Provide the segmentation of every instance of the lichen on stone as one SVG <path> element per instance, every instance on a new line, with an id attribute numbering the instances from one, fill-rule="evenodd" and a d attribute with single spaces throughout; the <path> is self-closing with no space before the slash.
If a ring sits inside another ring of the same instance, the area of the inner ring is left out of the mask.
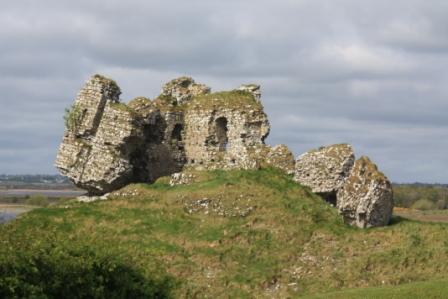
<path id="1" fill-rule="evenodd" d="M 337 206 L 345 221 L 350 224 L 363 228 L 387 225 L 391 219 L 393 207 L 393 193 L 391 184 L 385 175 L 379 171 L 376 165 L 367 157 L 363 156 L 356 161 L 346 182 L 338 192 L 337 197 L 338 201 Z"/>
<path id="2" fill-rule="evenodd" d="M 387 225 L 392 215 L 393 201 L 391 184 L 385 175 L 379 171 L 377 167 L 369 158 L 364 156 L 355 161 L 355 157 L 351 146 L 346 144 L 338 144 L 312 150 L 298 157 L 296 163 L 295 180 L 304 185 L 310 187 L 312 191 L 321 195 L 329 202 L 337 207 L 345 222 L 362 228 Z"/>
<path id="3" fill-rule="evenodd" d="M 74 104 L 82 109 L 83 117 L 76 134 L 67 134 L 62 142 L 55 165 L 78 186 L 86 189 L 93 194 L 101 194 L 118 188 L 130 182 L 151 182 L 160 177 L 181 171 L 185 167 L 192 167 L 209 169 L 224 168 L 249 168 L 257 166 L 248 154 L 248 149 L 254 146 L 263 144 L 269 130 L 269 123 L 261 105 L 250 93 L 243 91 L 221 92 L 210 94 L 210 88 L 196 83 L 190 77 L 182 77 L 171 81 L 164 85 L 161 95 L 153 101 L 143 97 L 137 98 L 126 104 L 120 102 L 119 97 L 121 91 L 114 81 L 99 75 L 94 75 L 80 92 Z"/>
<path id="4" fill-rule="evenodd" d="M 295 180 L 306 186 L 311 188 L 313 192 L 327 194 L 335 194 L 337 190 L 341 187 L 349 173 L 355 158 L 352 147 L 347 144 L 336 144 L 311 150 L 299 156 L 296 161 L 295 172 Z"/>
<path id="5" fill-rule="evenodd" d="M 236 90 L 230 91 L 225 91 L 201 95 L 195 96 L 192 101 L 187 104 L 187 109 L 207 110 L 220 109 L 234 109 L 239 110 L 243 113 L 247 108 L 247 110 L 254 109 L 264 109 L 260 102 L 256 101 L 252 94 L 246 91 Z"/>
<path id="6" fill-rule="evenodd" d="M 121 94 L 121 91 L 117 83 L 113 80 L 102 75 L 98 74 L 94 74 L 91 79 L 93 81 L 95 81 L 106 86 L 108 86 L 112 89 L 115 89 L 116 93 L 118 91 L 119 94 Z"/>
<path id="7" fill-rule="evenodd" d="M 252 84 L 243 85 L 234 90 L 211 93 L 211 89 L 205 85 L 197 83 L 190 77 L 180 77 L 165 84 L 160 95 L 152 101 L 144 97 L 135 98 L 127 104 L 120 102 L 121 91 L 115 81 L 97 74 L 91 77 L 82 88 L 66 116 L 67 127 L 56 160 L 56 167 L 79 187 L 85 189 L 92 195 L 101 195 L 118 189 L 130 183 L 153 182 L 160 178 L 167 178 L 172 185 L 183 184 L 193 181 L 193 177 L 183 170 L 192 171 L 218 169 L 256 169 L 266 167 L 276 167 L 288 174 L 294 174 L 294 179 L 337 206 L 347 223 L 364 227 L 387 225 L 392 205 L 390 183 L 371 161 L 363 157 L 355 162 L 351 145 L 341 144 L 318 148 L 299 156 L 297 160 L 285 145 L 269 146 L 264 143 L 270 131 L 269 122 L 260 99 L 260 85 Z"/>
<path id="8" fill-rule="evenodd" d="M 192 97 L 203 94 L 207 94 L 210 93 L 210 88 L 203 84 L 198 84 L 190 77 L 183 76 L 172 80 L 164 85 L 161 92 L 161 96 L 165 96 L 165 99 L 170 98 L 174 99 L 175 103 L 176 104 L 180 105 L 192 99 Z"/>

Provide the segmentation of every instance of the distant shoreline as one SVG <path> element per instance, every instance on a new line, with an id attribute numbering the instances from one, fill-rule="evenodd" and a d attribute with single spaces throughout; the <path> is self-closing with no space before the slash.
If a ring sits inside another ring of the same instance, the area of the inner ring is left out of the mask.
<path id="1" fill-rule="evenodd" d="M 20 215 L 28 212 L 39 207 L 37 206 L 22 204 L 4 204 L 0 203 L 0 225 L 4 224 L 13 220 L 20 216 Z"/>
<path id="2" fill-rule="evenodd" d="M 25 209 L 30 210 L 35 208 L 39 208 L 39 206 L 29 205 L 25 204 L 1 203 L 0 201 L 0 212 L 4 212 L 3 209 Z"/>
<path id="3" fill-rule="evenodd" d="M 83 190 L 71 189 L 15 189 L 11 188 L 9 189 L 0 189 L 0 193 L 5 193 L 13 191 L 16 192 L 38 192 L 36 193 L 43 192 L 53 193 L 62 192 L 74 192 L 85 193 L 87 192 Z"/>
<path id="4" fill-rule="evenodd" d="M 0 190 L 0 203 L 4 197 L 4 199 L 11 198 L 26 198 L 37 195 L 45 196 L 49 198 L 63 198 L 76 197 L 81 196 L 87 193 L 86 191 L 80 190 L 66 189 L 62 190 L 52 189 L 7 189 L 3 190 Z"/>

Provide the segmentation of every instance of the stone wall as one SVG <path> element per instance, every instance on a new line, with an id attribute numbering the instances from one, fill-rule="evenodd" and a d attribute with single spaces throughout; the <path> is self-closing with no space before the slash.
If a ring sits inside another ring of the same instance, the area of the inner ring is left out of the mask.
<path id="1" fill-rule="evenodd" d="M 226 92 L 210 93 L 210 88 L 187 77 L 176 78 L 164 85 L 161 95 L 152 101 L 142 97 L 134 99 L 127 105 L 119 102 L 120 89 L 114 81 L 95 74 L 86 84 L 77 97 L 74 105 L 84 113 L 77 121 L 77 126 L 67 128 L 56 161 L 56 166 L 78 186 L 87 190 L 92 194 L 101 194 L 118 188 L 130 182 L 151 182 L 160 177 L 181 171 L 185 167 L 204 169 L 255 168 L 259 166 L 257 158 L 253 156 L 253 149 L 262 145 L 269 132 L 269 123 L 259 99 L 260 95 L 259 86 L 251 85 L 247 88 Z"/>
<path id="2" fill-rule="evenodd" d="M 113 80 L 108 80 L 101 76 L 95 75 L 79 93 L 74 105 L 73 104 L 74 109 L 78 109 L 80 114 L 79 125 L 75 129 L 75 135 L 80 136 L 87 136 L 95 134 L 101 120 L 101 117 L 107 103 L 115 103 L 119 101 L 119 97 L 121 93 L 120 89 Z"/>
<path id="3" fill-rule="evenodd" d="M 119 188 L 131 182 L 153 182 L 159 177 L 180 173 L 184 168 L 205 169 L 254 169 L 262 167 L 276 167 L 292 175 L 297 182 L 309 187 L 337 207 L 347 223 L 363 227 L 386 225 L 390 219 L 393 205 L 391 185 L 387 179 L 368 158 L 364 157 L 356 161 L 350 145 L 342 144 L 319 148 L 303 154 L 295 161 L 293 155 L 285 145 L 271 147 L 263 144 L 270 131 L 269 123 L 260 100 L 261 96 L 260 86 L 253 84 L 243 85 L 234 90 L 212 93 L 210 88 L 187 77 L 180 77 L 165 84 L 160 95 L 153 100 L 141 96 L 125 104 L 119 102 L 120 89 L 114 81 L 99 75 L 94 75 L 78 94 L 71 112 L 67 116 L 67 126 L 56 160 L 56 167 L 79 187 L 94 195 L 103 194 Z M 186 183 L 181 174 L 176 174 L 175 181 Z"/>
<path id="4" fill-rule="evenodd" d="M 86 84 L 77 97 L 73 106 L 82 111 L 80 117 L 76 120 L 77 124 L 66 130 L 56 161 L 56 166 L 62 173 L 70 178 L 78 187 L 83 188 L 92 193 L 101 193 L 113 190 L 131 180 L 132 170 L 127 154 L 121 150 L 131 137 L 138 135 L 140 129 L 136 125 L 134 115 L 125 107 L 121 107 L 118 101 L 120 90 L 114 81 L 95 75 Z"/>
<path id="5" fill-rule="evenodd" d="M 185 133 L 187 137 L 185 141 L 185 147 L 188 165 L 209 168 L 255 168 L 254 162 L 250 157 L 250 150 L 256 146 L 264 144 L 264 140 L 269 132 L 269 123 L 260 103 L 255 102 L 253 96 L 247 93 L 242 94 L 238 92 L 230 92 L 225 94 L 221 94 L 214 97 L 213 94 L 202 100 L 191 104 L 185 115 L 185 122 L 186 124 Z M 230 101 L 239 102 L 240 107 L 225 107 L 225 105 L 219 105 L 224 101 Z M 202 106 L 204 101 L 209 102 Z"/>

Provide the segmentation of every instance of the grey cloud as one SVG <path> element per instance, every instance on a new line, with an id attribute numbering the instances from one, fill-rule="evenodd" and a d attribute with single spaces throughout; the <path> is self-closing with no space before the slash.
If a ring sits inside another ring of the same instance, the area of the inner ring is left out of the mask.
<path id="1" fill-rule="evenodd" d="M 173 0 L 95 1 L 26 0 L 5 2 L 0 13 L 0 105 L 0 172 L 23 173 L 55 172 L 52 162 L 63 131 L 62 114 L 86 79 L 97 71 L 114 78 L 122 88 L 124 101 L 140 95 L 153 97 L 159 93 L 162 84 L 176 76 L 189 75 L 217 90 L 233 88 L 242 83 L 256 82 L 262 84 L 263 100 L 272 125 L 269 143 L 287 143 L 296 154 L 320 145 L 341 142 L 352 142 L 359 154 L 369 154 L 394 181 L 448 181 L 446 150 L 448 139 L 446 113 L 448 106 L 446 81 L 448 77 L 447 1 L 435 0 L 360 1 L 350 0 L 212 1 L 208 0 L 188 1 Z"/>

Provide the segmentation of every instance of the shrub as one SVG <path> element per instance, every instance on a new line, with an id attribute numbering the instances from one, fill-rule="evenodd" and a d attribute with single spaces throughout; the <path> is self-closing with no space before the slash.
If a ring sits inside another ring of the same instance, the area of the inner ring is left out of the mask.
<path id="1" fill-rule="evenodd" d="M 429 200 L 435 204 L 440 200 L 448 200 L 448 188 L 440 185 L 433 185 L 411 184 L 394 184 L 393 188 L 394 190 L 394 201 L 396 206 L 403 207 L 412 207 L 413 204 L 420 199 L 425 199 Z"/>
<path id="2" fill-rule="evenodd" d="M 65 108 L 65 112 L 63 117 L 65 126 L 67 130 L 72 131 L 76 131 L 81 122 L 82 118 L 82 113 L 80 108 L 76 105 L 73 105 L 68 108 Z"/>
<path id="3" fill-rule="evenodd" d="M 31 205 L 40 206 L 45 207 L 49 205 L 49 201 L 47 197 L 43 195 L 39 195 L 32 195 L 26 200 L 26 204 Z"/>
<path id="4" fill-rule="evenodd" d="M 436 206 L 434 203 L 427 199 L 421 199 L 417 201 L 412 205 L 413 210 L 414 209 L 421 210 L 432 210 L 436 208 Z"/>
<path id="5" fill-rule="evenodd" d="M 0 254 L 0 298 L 169 298 L 169 280 L 165 279 L 158 281 L 145 278 L 144 275 L 127 264 L 112 256 L 101 256 L 86 247 L 80 250 L 47 247 L 38 249 L 35 253 L 20 252 L 5 254 Z"/>
<path id="6" fill-rule="evenodd" d="M 436 203 L 436 205 L 437 209 L 441 209 L 439 210 L 446 209 L 448 205 L 448 204 L 446 199 L 439 199 Z"/>

